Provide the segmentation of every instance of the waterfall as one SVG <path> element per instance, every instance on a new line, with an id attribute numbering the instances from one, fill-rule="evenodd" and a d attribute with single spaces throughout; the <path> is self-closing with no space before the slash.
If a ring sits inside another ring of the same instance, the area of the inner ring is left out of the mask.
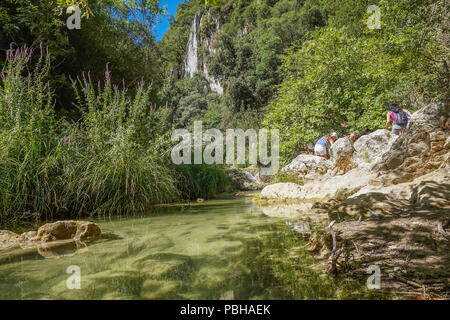
<path id="1" fill-rule="evenodd" d="M 183 66 L 184 75 L 183 76 L 187 78 L 191 78 L 195 73 L 199 71 L 198 49 L 199 45 L 199 39 L 198 28 L 200 24 L 201 14 L 197 13 L 194 19 L 191 29 L 186 49 L 186 53 Z"/>
<path id="2" fill-rule="evenodd" d="M 201 64 L 199 58 L 198 51 L 199 47 L 203 45 L 207 48 L 210 54 L 216 53 L 215 42 L 216 32 L 219 31 L 221 27 L 219 19 L 215 18 L 216 29 L 208 34 L 204 38 L 200 38 L 199 29 L 201 26 L 203 17 L 202 13 L 197 13 L 192 24 L 185 52 L 185 57 L 182 65 L 181 76 L 185 78 L 190 78 L 194 76 L 194 74 L 199 72 L 203 73 L 206 79 L 208 80 L 211 90 L 219 94 L 223 94 L 224 90 L 220 80 L 209 74 L 206 64 L 206 54 L 203 58 Z"/>

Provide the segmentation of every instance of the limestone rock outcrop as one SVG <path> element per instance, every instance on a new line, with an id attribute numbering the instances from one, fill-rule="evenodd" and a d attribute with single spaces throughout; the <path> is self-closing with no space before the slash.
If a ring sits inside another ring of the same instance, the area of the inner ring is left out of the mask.
<path id="1" fill-rule="evenodd" d="M 398 136 L 384 129 L 380 129 L 371 133 L 367 135 L 362 136 L 357 140 L 355 142 L 353 146 L 355 150 L 355 154 L 353 156 L 353 161 L 359 166 L 366 166 L 371 167 L 366 164 L 374 164 L 379 161 L 384 153 L 388 152 L 395 141 L 397 140 Z"/>
<path id="2" fill-rule="evenodd" d="M 79 240 L 84 240 L 84 239 L 97 237 L 101 235 L 101 231 L 97 224 L 91 222 L 83 221 L 58 221 L 54 223 L 49 223 L 44 225 L 39 228 L 36 235 L 32 240 L 39 241 L 45 241 L 43 242 L 58 240 L 74 239 Z"/>
<path id="3" fill-rule="evenodd" d="M 273 184 L 265 187 L 261 192 L 261 196 L 264 198 L 274 199 L 300 199 L 302 194 L 301 188 L 298 184 L 292 183 L 276 183 L 278 184 Z"/>
<path id="4" fill-rule="evenodd" d="M 374 167 L 375 171 L 379 172 L 384 185 L 395 184 L 411 181 L 416 178 L 426 174 L 441 167 L 445 167 L 449 165 L 448 149 L 445 147 L 450 134 L 443 124 L 447 123 L 449 118 L 449 106 L 442 103 L 432 103 L 413 114 L 412 118 L 407 128 L 403 134 L 382 157 Z"/>
<path id="5" fill-rule="evenodd" d="M 331 160 L 333 165 L 336 169 L 336 173 L 343 174 L 357 166 L 352 162 L 352 158 L 355 150 L 354 149 L 353 142 L 347 137 L 338 139 L 332 146 L 331 149 L 332 156 Z"/>
<path id="6" fill-rule="evenodd" d="M 92 222 L 84 221 L 57 221 L 57 222 L 45 224 L 38 229 L 38 231 L 31 231 L 25 232 L 20 235 L 8 230 L 0 230 L 0 248 L 8 248 L 12 246 L 28 244 L 34 244 L 65 240 L 73 240 L 77 241 L 98 238 L 101 234 L 101 230 L 98 225 Z"/>
<path id="7" fill-rule="evenodd" d="M 296 175 L 301 179 L 308 180 L 313 180 L 324 174 L 332 167 L 332 163 L 324 158 L 318 156 L 306 154 L 301 154 L 294 159 L 290 164 L 281 169 L 281 173 Z"/>

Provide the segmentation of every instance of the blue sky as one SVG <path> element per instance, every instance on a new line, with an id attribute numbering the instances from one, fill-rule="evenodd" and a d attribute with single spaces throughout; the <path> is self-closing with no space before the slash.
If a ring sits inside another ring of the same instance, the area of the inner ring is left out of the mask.
<path id="1" fill-rule="evenodd" d="M 185 2 L 185 0 L 161 0 L 161 6 L 166 5 L 167 5 L 167 8 L 168 16 L 164 17 L 161 22 L 157 24 L 154 33 L 156 35 L 156 39 L 157 41 L 161 40 L 164 35 L 164 33 L 168 30 L 169 26 L 169 21 L 168 21 L 171 15 L 175 16 L 177 8 L 179 3 Z"/>

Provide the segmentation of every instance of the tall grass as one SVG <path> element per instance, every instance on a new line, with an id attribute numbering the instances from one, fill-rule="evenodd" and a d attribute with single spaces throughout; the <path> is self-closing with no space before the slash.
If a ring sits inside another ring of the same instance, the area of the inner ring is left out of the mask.
<path id="1" fill-rule="evenodd" d="M 143 211 L 153 204 L 173 201 L 179 199 L 174 173 L 167 165 L 169 151 L 167 141 L 170 141 L 170 111 L 166 108 L 155 108 L 150 101 L 150 86 L 145 86 L 144 82 L 139 83 L 134 97 L 130 98 L 124 83 L 120 87 L 111 83 L 108 65 L 106 68 L 104 84 L 99 82 L 94 84 L 88 72 L 73 82 L 77 98 L 77 107 L 81 110 L 83 120 L 72 133 L 76 140 L 77 156 L 76 165 L 67 176 L 68 184 L 68 193 L 66 197 L 78 214 L 116 214 Z"/>
<path id="2" fill-rule="evenodd" d="M 17 49 L 11 47 L 7 54 L 7 61 L 1 73 L 0 92 L 0 225 L 17 222 L 26 219 L 42 220 L 72 216 L 125 214 L 146 211 L 152 204 L 177 201 L 182 198 L 211 197 L 214 193 L 223 191 L 228 182 L 223 168 L 212 166 L 173 167 L 170 160 L 170 136 L 172 129 L 171 113 L 168 108 L 153 106 L 150 100 L 151 87 L 140 81 L 133 95 L 129 93 L 123 82 L 120 86 L 111 83 L 110 72 L 107 65 L 104 82 L 94 82 L 89 73 L 83 73 L 72 82 L 77 101 L 72 104 L 81 111 L 81 119 L 73 124 L 54 116 L 54 100 L 50 84 L 47 80 L 50 67 L 50 54 L 40 46 L 40 55 L 32 68 L 32 50 L 25 47 Z"/>
<path id="3" fill-rule="evenodd" d="M 11 221 L 24 218 L 24 215 L 36 217 L 36 212 L 44 213 L 52 215 L 59 207 L 63 205 L 60 197 L 62 185 L 60 180 L 62 167 L 61 163 L 62 153 L 59 144 L 59 136 L 63 126 L 61 122 L 56 119 L 53 110 L 53 101 L 50 86 L 46 79 L 50 65 L 49 54 L 41 47 L 40 57 L 33 70 L 29 72 L 26 68 L 32 57 L 32 50 L 25 47 L 15 50 L 11 46 L 7 53 L 7 62 L 1 73 L 0 94 L 0 222 Z M 19 212 L 21 215 L 12 215 Z"/>
<path id="4" fill-rule="evenodd" d="M 200 164 L 198 165 L 185 165 L 175 166 L 176 170 L 179 174 L 178 183 L 178 187 L 181 192 L 182 197 L 185 199 L 209 198 L 218 193 L 225 192 L 230 185 L 231 185 L 230 180 L 225 170 L 220 166 Z"/>

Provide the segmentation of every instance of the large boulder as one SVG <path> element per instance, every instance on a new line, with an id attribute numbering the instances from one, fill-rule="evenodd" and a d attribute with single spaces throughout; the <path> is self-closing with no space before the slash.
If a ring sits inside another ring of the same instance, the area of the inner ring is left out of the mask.
<path id="1" fill-rule="evenodd" d="M 401 211 L 407 210 L 411 205 L 441 208 L 447 208 L 450 204 L 450 171 L 442 168 L 417 178 L 413 181 L 383 187 L 379 185 L 366 185 L 357 192 L 330 209 L 329 213 L 333 215 L 337 214 L 341 216 L 356 216 L 371 217 L 397 214 Z"/>
<path id="2" fill-rule="evenodd" d="M 398 136 L 384 129 L 380 129 L 369 134 L 361 137 L 353 144 L 354 150 L 355 148 L 355 153 L 352 160 L 360 166 L 369 166 L 374 164 L 381 159 L 382 155 L 390 150 L 393 143 L 397 140 Z"/>
<path id="3" fill-rule="evenodd" d="M 265 187 L 261 192 L 261 197 L 271 199 L 299 199 L 301 196 L 301 188 L 298 184 L 292 183 L 277 183 Z"/>
<path id="4" fill-rule="evenodd" d="M 326 176 L 322 179 L 308 182 L 302 186 L 300 194 L 300 199 L 311 201 L 316 201 L 334 198 L 345 198 L 356 193 L 361 189 L 369 184 L 373 178 L 375 178 L 376 174 L 361 168 L 358 168 L 351 170 L 343 175 L 338 175 L 331 177 Z"/>
<path id="5" fill-rule="evenodd" d="M 410 199 L 412 203 L 424 206 L 435 207 L 443 207 L 450 208 L 450 179 L 447 179 L 447 183 L 439 183 L 435 181 L 421 181 L 418 185 L 414 187 L 412 195 Z"/>
<path id="6" fill-rule="evenodd" d="M 241 191 L 254 191 L 261 190 L 264 186 L 257 168 L 247 168 L 246 170 L 233 168 L 228 170 L 228 175 L 230 179 L 234 185 L 234 189 Z"/>
<path id="7" fill-rule="evenodd" d="M 302 154 L 298 156 L 288 165 L 281 169 L 281 173 L 297 175 L 299 178 L 307 180 L 313 180 L 322 175 L 326 173 L 330 169 L 332 164 L 331 161 L 326 160 L 325 158 L 313 155 Z"/>
<path id="8" fill-rule="evenodd" d="M 97 237 L 101 235 L 101 231 L 98 225 L 94 223 L 86 221 L 57 221 L 59 222 L 45 224 L 39 228 L 36 235 L 32 240 L 35 241 L 41 241 L 45 242 L 50 241 L 72 239 L 79 240 L 83 240 L 89 238 L 93 238 Z"/>
<path id="9" fill-rule="evenodd" d="M 353 142 L 347 137 L 338 139 L 331 147 L 332 156 L 331 160 L 333 165 L 336 169 L 336 173 L 345 173 L 355 167 L 355 165 L 352 161 L 354 151 Z"/>

